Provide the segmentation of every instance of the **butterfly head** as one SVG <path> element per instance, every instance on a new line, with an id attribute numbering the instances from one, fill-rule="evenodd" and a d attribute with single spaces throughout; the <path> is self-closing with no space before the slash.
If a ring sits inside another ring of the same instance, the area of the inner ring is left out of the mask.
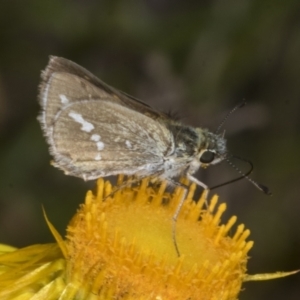
<path id="1" fill-rule="evenodd" d="M 227 150 L 226 145 L 226 141 L 223 136 L 209 132 L 208 130 L 198 128 L 197 130 L 202 137 L 200 141 L 199 150 L 199 160 L 201 167 L 205 168 L 212 164 L 216 164 L 220 162 L 226 158 Z"/>

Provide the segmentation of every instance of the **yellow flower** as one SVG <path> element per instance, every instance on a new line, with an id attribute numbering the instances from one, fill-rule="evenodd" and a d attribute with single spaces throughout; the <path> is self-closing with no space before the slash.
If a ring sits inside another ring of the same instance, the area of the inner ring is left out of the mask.
<path id="1" fill-rule="evenodd" d="M 17 250 L 8 246 L 0 245 L 0 299 L 130 299 L 152 300 L 177 299 L 217 300 L 237 299 L 243 282 L 249 280 L 260 280 L 286 276 L 296 272 L 254 275 L 246 275 L 248 254 L 254 243 L 246 240 L 250 233 L 240 224 L 232 235 L 228 235 L 237 219 L 234 215 L 226 224 L 221 224 L 220 219 L 226 208 L 225 203 L 218 205 L 218 196 L 213 196 L 207 208 L 205 198 L 193 199 L 195 185 L 191 184 L 176 224 L 176 240 L 181 254 L 178 258 L 172 236 L 172 217 L 183 194 L 182 188 L 178 188 L 172 193 L 166 192 L 166 181 L 159 187 L 149 187 L 149 179 L 145 179 L 136 187 L 122 186 L 122 176 L 119 180 L 115 193 L 109 182 L 99 178 L 97 193 L 88 192 L 85 201 L 69 224 L 66 238 L 62 239 L 48 220 L 48 224 L 57 241 L 55 244 L 37 245 Z"/>

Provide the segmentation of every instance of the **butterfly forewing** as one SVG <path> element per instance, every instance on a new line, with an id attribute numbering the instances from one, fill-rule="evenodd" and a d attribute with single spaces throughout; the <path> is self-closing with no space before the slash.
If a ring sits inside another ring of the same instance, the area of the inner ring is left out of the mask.
<path id="1" fill-rule="evenodd" d="M 67 73 L 56 72 L 51 75 L 48 82 L 44 86 L 41 96 L 42 103 L 44 110 L 44 120 L 46 127 L 52 126 L 55 121 L 55 118 L 58 112 L 66 106 L 80 100 L 99 99 L 103 99 L 112 98 L 105 91 L 101 90 L 96 87 L 92 85 L 84 79 L 80 78 L 75 75 Z"/>
<path id="2" fill-rule="evenodd" d="M 43 112 L 39 119 L 44 123 L 43 126 L 51 126 L 58 111 L 67 104 L 73 102 L 80 100 L 87 100 L 91 99 L 96 100 L 101 100 L 103 99 L 111 101 L 132 109 L 148 116 L 154 119 L 161 118 L 169 118 L 165 114 L 158 112 L 142 102 L 117 90 L 103 82 L 88 71 L 75 63 L 66 59 L 58 57 L 51 57 L 50 61 L 46 69 L 42 74 L 42 82 L 40 88 L 40 102 L 43 108 Z"/>

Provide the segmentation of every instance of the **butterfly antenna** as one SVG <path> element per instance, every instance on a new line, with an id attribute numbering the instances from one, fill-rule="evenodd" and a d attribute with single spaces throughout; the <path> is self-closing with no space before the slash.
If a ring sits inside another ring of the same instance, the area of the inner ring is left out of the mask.
<path id="1" fill-rule="evenodd" d="M 237 105 L 230 111 L 229 111 L 220 124 L 217 129 L 215 133 L 218 134 L 226 122 L 230 115 L 236 111 L 238 109 L 246 105 L 246 102 L 244 98 L 243 101 Z"/>
<path id="2" fill-rule="evenodd" d="M 234 169 L 243 177 L 240 178 L 244 178 L 246 179 L 259 190 L 264 193 L 268 195 L 272 195 L 272 194 L 268 187 L 265 186 L 259 183 L 258 183 L 252 179 L 246 174 L 245 174 L 235 165 L 228 159 L 226 159 L 227 163 Z M 231 156 L 238 159 L 245 161 L 251 164 L 251 165 L 253 169 L 253 164 L 249 161 L 240 157 L 235 156 Z M 233 180 L 236 181 L 238 180 Z"/>
<path id="3" fill-rule="evenodd" d="M 210 190 L 218 188 L 229 184 L 240 180 L 244 179 L 244 176 L 242 176 L 242 175 L 238 177 L 231 180 L 226 181 L 222 183 L 215 185 L 211 187 L 209 187 Z M 246 172 L 242 174 L 244 175 L 247 176 L 251 174 L 253 170 L 254 167 L 251 161 L 245 159 L 241 159 L 246 162 L 250 165 L 250 169 Z M 235 156 L 230 156 L 233 157 Z M 243 172 L 238 172 L 241 173 Z"/>

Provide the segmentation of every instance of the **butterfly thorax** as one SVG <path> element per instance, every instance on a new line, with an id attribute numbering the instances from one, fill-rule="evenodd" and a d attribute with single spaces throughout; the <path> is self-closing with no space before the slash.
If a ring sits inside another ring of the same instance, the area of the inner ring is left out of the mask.
<path id="1" fill-rule="evenodd" d="M 193 157 L 197 151 L 198 145 L 198 135 L 195 129 L 196 128 L 189 127 L 176 122 L 177 123 L 172 123 L 168 124 L 168 128 L 172 134 L 173 135 L 174 143 L 174 151 L 173 155 L 174 155 L 178 158 L 184 158 Z"/>
<path id="2" fill-rule="evenodd" d="M 221 136 L 217 134 L 212 133 L 206 129 L 199 128 L 195 128 L 177 123 L 176 122 L 168 124 L 168 128 L 171 132 L 173 136 L 174 140 L 174 153 L 172 153 L 172 158 L 176 160 L 175 166 L 172 167 L 178 168 L 179 173 L 186 172 L 193 174 L 198 170 L 200 166 L 206 167 L 210 164 L 214 164 L 219 162 L 225 158 L 226 152 L 226 140 Z M 204 153 L 211 152 L 214 154 L 214 158 L 211 162 L 207 163 L 201 162 L 201 157 Z"/>

